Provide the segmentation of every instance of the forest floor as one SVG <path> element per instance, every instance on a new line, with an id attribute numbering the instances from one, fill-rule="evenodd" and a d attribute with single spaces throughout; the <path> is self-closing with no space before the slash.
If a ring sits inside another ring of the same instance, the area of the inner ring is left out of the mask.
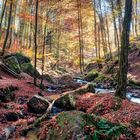
<path id="1" fill-rule="evenodd" d="M 76 82 L 75 80 L 67 77 L 63 79 L 56 78 L 57 82 L 52 83 L 44 80 L 43 84 L 46 90 L 43 90 L 38 86 L 34 86 L 33 81 L 33 77 L 32 77 L 25 73 L 20 73 L 20 79 L 16 78 L 12 75 L 6 72 L 2 69 L 0 69 L 0 100 L 4 98 L 4 100 L 0 102 L 0 140 L 4 140 L 8 139 L 15 140 L 25 139 L 30 140 L 31 138 L 21 136 L 21 132 L 35 122 L 35 121 L 45 113 L 34 113 L 29 110 L 28 102 L 36 95 L 40 96 L 46 99 L 51 103 L 55 100 L 57 100 L 64 96 L 62 95 L 67 95 L 69 92 L 77 90 L 77 88 L 82 88 L 86 84 Z M 102 117 L 114 123 L 118 123 L 126 125 L 135 135 L 135 139 L 140 140 L 140 104 L 131 102 L 128 99 L 124 100 L 118 100 L 114 98 L 113 94 L 107 92 L 106 90 L 104 94 L 98 94 L 100 93 L 95 94 L 88 91 L 81 95 L 76 95 L 76 105 L 75 110 L 86 112 L 88 114 L 94 114 L 98 116 Z M 139 50 L 135 49 L 129 54 L 129 68 L 128 77 L 140 83 L 140 67 L 139 63 L 140 61 L 140 57 Z M 140 89 L 139 84 L 136 89 L 129 86 L 127 90 L 133 92 L 135 96 L 140 97 Z M 53 118 L 59 112 L 53 110 Z M 2 93 L 8 94 L 8 99 L 5 99 L 7 97 Z M 118 139 L 128 139 L 122 136 Z M 44 122 L 42 123 L 40 128 L 43 128 Z M 39 85 L 40 81 L 38 78 L 37 82 Z M 42 135 L 39 131 L 37 135 Z M 48 120 L 45 122 L 47 125 Z"/>

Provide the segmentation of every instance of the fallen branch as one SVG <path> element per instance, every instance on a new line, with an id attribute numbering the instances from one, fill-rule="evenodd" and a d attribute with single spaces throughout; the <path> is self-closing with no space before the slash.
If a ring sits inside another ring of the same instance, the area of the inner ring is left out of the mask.
<path id="1" fill-rule="evenodd" d="M 32 124 L 27 128 L 23 130 L 22 130 L 21 134 L 22 136 L 26 136 L 28 132 L 34 129 L 39 126 L 41 122 L 49 118 L 53 105 L 55 101 L 53 101 L 51 105 L 50 103 L 50 106 L 48 108 L 46 113 L 39 118 Z"/>

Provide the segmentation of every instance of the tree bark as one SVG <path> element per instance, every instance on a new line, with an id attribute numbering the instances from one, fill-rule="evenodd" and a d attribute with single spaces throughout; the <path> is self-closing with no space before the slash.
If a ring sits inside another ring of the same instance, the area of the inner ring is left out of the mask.
<path id="1" fill-rule="evenodd" d="M 2 12 L 0 22 L 0 32 L 1 34 L 2 23 L 5 11 L 7 3 L 7 0 L 5 0 L 5 1 Z"/>
<path id="2" fill-rule="evenodd" d="M 10 29 L 11 22 L 12 12 L 13 5 L 13 1 L 11 1 L 10 4 L 9 16 L 8 21 L 8 25 L 6 35 L 3 46 L 2 53 L 2 57 L 4 55 L 7 43 Z"/>
<path id="3" fill-rule="evenodd" d="M 115 95 L 120 97 L 122 98 L 126 98 L 126 94 L 127 80 L 128 64 L 128 51 L 129 43 L 130 31 L 130 27 L 132 16 L 132 0 L 125 0 L 125 14 L 123 24 L 123 30 L 121 40 L 121 47 L 120 58 L 119 65 L 118 82 L 117 89 Z"/>
<path id="4" fill-rule="evenodd" d="M 35 20 L 35 34 L 34 38 L 35 44 L 35 49 L 34 62 L 34 66 L 35 70 L 34 75 L 34 85 L 38 84 L 37 83 L 36 73 L 37 65 L 37 31 L 38 27 L 37 29 L 38 23 L 38 0 L 36 0 L 36 7 Z"/>

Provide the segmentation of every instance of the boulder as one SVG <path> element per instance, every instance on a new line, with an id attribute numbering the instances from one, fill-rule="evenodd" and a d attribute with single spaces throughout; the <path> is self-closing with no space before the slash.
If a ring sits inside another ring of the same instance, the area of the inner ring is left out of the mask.
<path id="1" fill-rule="evenodd" d="M 21 66 L 21 70 L 26 73 L 33 77 L 36 77 L 34 76 L 39 77 L 40 76 L 39 72 L 36 70 L 35 69 L 31 63 L 23 63 Z"/>
<path id="2" fill-rule="evenodd" d="M 92 62 L 94 63 L 90 63 L 86 66 L 85 71 L 85 72 L 89 72 L 94 69 L 100 70 L 102 67 L 102 62 Z"/>
<path id="3" fill-rule="evenodd" d="M 107 140 L 120 139 L 118 138 L 122 135 L 128 136 L 133 138 L 132 132 L 131 132 L 124 126 L 120 124 L 118 124 L 112 123 L 106 120 L 96 116 L 88 114 L 78 111 L 70 111 L 66 112 L 63 112 L 59 114 L 58 115 L 56 118 L 49 121 L 45 124 L 44 123 L 44 127 L 40 128 L 39 135 L 38 139 L 55 140 L 78 140 L 82 139 L 93 140 Z"/>
<path id="4" fill-rule="evenodd" d="M 45 110 L 46 112 L 50 104 L 48 100 L 38 95 L 36 95 L 32 97 L 27 104 L 28 108 L 29 111 L 36 114 L 41 114 L 45 112 Z"/>
<path id="5" fill-rule="evenodd" d="M 73 82 L 73 80 L 72 76 L 68 75 L 70 74 L 65 74 L 67 75 L 64 75 L 58 79 L 58 83 L 63 85 L 68 84 Z"/>
<path id="6" fill-rule="evenodd" d="M 18 61 L 21 66 L 23 63 L 30 63 L 31 60 L 29 60 L 31 59 L 26 56 L 20 53 L 16 53 L 15 55 L 14 53 L 14 58 L 15 56 Z"/>
<path id="7" fill-rule="evenodd" d="M 56 100 L 54 104 L 55 107 L 60 108 L 66 110 L 72 110 L 76 109 L 76 99 L 74 95 L 72 94 L 67 94 L 63 96 Z"/>
<path id="8" fill-rule="evenodd" d="M 18 62 L 16 58 L 17 57 L 12 56 L 10 57 L 8 57 L 8 58 L 4 60 L 5 65 L 8 66 L 9 70 L 10 69 L 16 73 L 20 74 L 19 73 L 21 72 L 19 63 Z"/>
<path id="9" fill-rule="evenodd" d="M 84 78 L 85 80 L 89 82 L 93 81 L 97 76 L 98 78 L 99 72 L 96 70 L 94 69 L 92 70 L 88 73 L 87 74 Z"/>
<path id="10" fill-rule="evenodd" d="M 44 74 L 43 77 L 43 79 L 51 83 L 54 83 L 53 78 L 48 74 Z"/>
<path id="11" fill-rule="evenodd" d="M 15 57 L 19 63 L 20 65 L 24 63 L 30 63 L 31 62 L 30 58 L 21 53 L 17 53 L 11 54 L 12 53 L 8 53 L 4 55 L 4 59 L 6 59 L 10 57 Z"/>
<path id="12" fill-rule="evenodd" d="M 20 115 L 18 113 L 14 112 L 9 112 L 5 114 L 5 117 L 7 121 L 17 121 Z"/>
<path id="13" fill-rule="evenodd" d="M 93 84 L 89 84 L 87 85 L 82 87 L 78 89 L 68 92 L 67 91 L 65 95 L 65 92 L 64 95 L 59 98 L 55 101 L 54 106 L 55 106 L 62 109 L 67 110 L 72 110 L 76 109 L 77 96 L 80 95 L 82 95 L 88 92 L 95 93 L 95 89 Z"/>
<path id="14" fill-rule="evenodd" d="M 10 100 L 14 100 L 15 96 L 14 90 L 10 89 L 12 88 L 7 88 L 5 89 L 0 89 L 0 101 L 2 102 L 6 102 Z"/>

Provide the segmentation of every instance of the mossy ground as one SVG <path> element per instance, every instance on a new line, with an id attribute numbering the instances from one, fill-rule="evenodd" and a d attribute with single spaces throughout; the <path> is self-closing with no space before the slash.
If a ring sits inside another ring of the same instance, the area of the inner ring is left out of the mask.
<path id="1" fill-rule="evenodd" d="M 111 140 L 116 138 L 123 134 L 127 137 L 127 136 L 132 137 L 133 134 L 132 133 L 128 131 L 127 127 L 124 126 L 119 124 L 115 124 L 108 121 L 99 117 L 97 117 L 94 115 L 92 115 L 77 111 L 73 111 L 69 112 L 63 112 L 58 115 L 55 119 L 48 122 L 48 123 L 39 134 L 39 139 L 56 140 L 65 140 L 74 139 L 72 138 L 79 140 L 77 139 L 92 140 Z M 44 131 L 47 131 L 46 135 L 42 135 L 46 132 Z"/>

